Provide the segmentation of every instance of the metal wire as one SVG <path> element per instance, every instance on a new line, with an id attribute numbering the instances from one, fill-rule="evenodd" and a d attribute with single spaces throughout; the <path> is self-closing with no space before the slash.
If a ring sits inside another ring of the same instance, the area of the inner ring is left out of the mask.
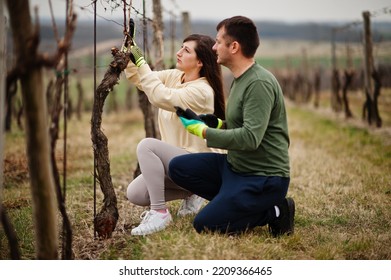
<path id="1" fill-rule="evenodd" d="M 69 81 L 68 77 L 69 73 L 68 68 L 68 51 L 66 51 L 64 55 L 64 112 L 63 110 L 64 117 L 64 139 L 63 150 L 64 154 L 63 165 L 63 201 L 65 205 L 66 195 L 66 189 L 67 167 L 67 117 L 68 113 L 69 91 Z M 69 21 L 69 17 L 70 15 L 68 14 L 69 10 L 69 0 L 67 0 L 66 3 L 66 9 L 67 13 L 66 18 L 66 26 L 68 29 Z"/>
<path id="2" fill-rule="evenodd" d="M 96 87 L 96 41 L 96 19 L 97 15 L 96 10 L 96 4 L 97 0 L 93 0 L 94 8 L 94 59 L 93 57 L 94 63 L 94 100 L 96 96 L 97 85 Z M 94 164 L 93 162 L 94 168 L 94 174 L 93 193 L 94 205 L 93 214 L 94 234 L 94 239 L 96 239 L 96 227 L 95 223 L 96 211 L 96 176 L 97 178 L 96 169 L 96 160 L 95 151 L 94 154 Z M 94 102 L 95 104 L 95 99 Z"/>

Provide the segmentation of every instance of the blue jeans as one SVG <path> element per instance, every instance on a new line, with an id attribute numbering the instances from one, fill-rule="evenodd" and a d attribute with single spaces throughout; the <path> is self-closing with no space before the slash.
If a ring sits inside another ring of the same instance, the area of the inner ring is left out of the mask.
<path id="1" fill-rule="evenodd" d="M 264 226 L 275 219 L 276 215 L 274 206 L 283 201 L 287 193 L 289 184 L 290 178 L 273 176 L 258 176 L 242 174 L 232 171 L 227 160 L 227 154 L 207 153 L 196 153 L 178 156 L 172 159 L 169 165 L 169 176 L 176 184 L 189 191 L 210 201 L 197 215 L 194 220 L 193 225 L 197 232 L 208 231 L 224 233 L 240 233 L 258 226 Z"/>

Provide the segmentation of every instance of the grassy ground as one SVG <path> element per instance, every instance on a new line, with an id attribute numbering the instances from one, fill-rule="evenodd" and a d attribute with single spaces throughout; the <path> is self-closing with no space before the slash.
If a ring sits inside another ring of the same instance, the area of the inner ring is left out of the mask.
<path id="1" fill-rule="evenodd" d="M 175 220 L 167 230 L 145 237 L 130 236 L 130 228 L 140 221 L 139 216 L 145 208 L 133 206 L 123 197 L 137 162 L 134 153 L 138 141 L 144 137 L 142 117 L 139 111 L 112 113 L 104 116 L 104 132 L 108 136 L 112 176 L 119 203 L 120 218 L 112 238 L 107 240 L 94 240 L 93 229 L 93 166 L 90 133 L 90 115 L 86 113 L 81 121 L 72 120 L 68 123 L 67 186 L 67 210 L 73 226 L 73 248 L 75 259 L 391 259 L 391 139 L 387 129 L 368 129 L 365 125 L 360 127 L 351 122 L 345 122 L 339 116 L 324 114 L 288 103 L 288 110 L 291 145 L 290 149 L 292 172 L 289 194 L 295 199 L 297 210 L 295 235 L 272 239 L 265 227 L 234 237 L 211 234 L 197 234 L 191 226 L 192 217 L 175 217 L 180 202 L 169 202 Z M 31 202 L 23 132 L 16 130 L 6 136 L 3 200 L 18 236 L 23 258 L 34 259 L 34 230 L 31 218 Z M 7 241 L 0 227 L 0 260 L 9 258 Z M 61 171 L 63 138 L 58 141 L 58 157 Z M 98 185 L 98 210 L 102 199 Z"/>

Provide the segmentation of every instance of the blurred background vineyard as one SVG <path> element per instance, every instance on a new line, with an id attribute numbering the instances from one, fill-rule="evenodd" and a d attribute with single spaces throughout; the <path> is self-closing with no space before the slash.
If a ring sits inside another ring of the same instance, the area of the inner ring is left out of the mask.
<path id="1" fill-rule="evenodd" d="M 365 105 L 367 98 L 365 91 L 365 51 L 363 22 L 296 23 L 256 21 L 262 41 L 255 60 L 275 74 L 283 89 L 287 101 L 291 137 L 292 177 L 290 193 L 298 203 L 297 235 L 280 240 L 270 239 L 266 229 L 235 238 L 196 235 L 191 226 L 191 218 L 177 219 L 173 228 L 145 239 L 129 236 L 130 228 L 138 221 L 142 208 L 129 205 L 124 196 L 125 189 L 130 181 L 137 164 L 135 153 L 137 143 L 145 136 L 138 91 L 122 74 L 118 84 L 109 95 L 104 107 L 104 130 L 108 137 L 113 181 L 119 200 L 120 219 L 112 240 L 98 242 L 93 238 L 92 206 L 93 164 L 90 131 L 90 119 L 94 100 L 94 46 L 96 49 L 96 79 L 99 84 L 112 59 L 110 48 L 121 46 L 123 37 L 121 19 L 99 19 L 96 26 L 97 43 L 95 47 L 93 21 L 79 20 L 68 58 L 69 89 L 68 110 L 68 129 L 67 206 L 74 230 L 74 259 L 260 259 L 391 259 L 391 239 L 389 234 L 391 215 L 390 209 L 391 101 L 391 22 L 382 20 L 383 15 L 389 16 L 390 8 L 371 14 L 371 36 L 373 65 L 378 77 L 371 86 L 379 90 L 377 102 L 380 124 L 373 120 L 369 124 Z M 3 202 L 17 231 L 23 258 L 34 259 L 34 239 L 28 168 L 25 149 L 25 130 L 20 84 L 15 84 L 9 97 L 5 147 Z M 217 21 L 194 20 L 186 22 L 180 17 L 164 20 L 164 69 L 175 65 L 175 53 L 187 33 L 203 33 L 215 38 Z M 146 58 L 154 65 L 153 23 L 149 20 L 144 33 L 142 17 L 136 16 L 138 44 L 146 49 Z M 39 51 L 50 53 L 56 46 L 51 19 L 41 19 Z M 54 69 L 44 69 L 44 77 L 49 111 L 53 84 L 61 73 Z M 6 71 L 10 70 L 15 61 L 10 30 L 7 30 L 7 42 Z M 5 236 L 0 228 L 0 259 L 7 259 L 9 253 Z M 62 146 L 65 136 L 61 134 L 56 155 L 60 168 L 64 161 Z M 225 92 L 228 96 L 232 75 L 223 67 Z M 64 33 L 64 25 L 58 20 L 58 33 Z M 179 203 L 174 202 L 170 204 L 174 213 Z M 144 34 L 149 44 L 143 44 Z M 98 202 L 102 198 L 98 190 Z"/>
<path id="2" fill-rule="evenodd" d="M 352 107 L 353 115 L 348 117 L 362 118 L 362 107 L 365 101 L 364 84 L 364 68 L 363 29 L 362 22 L 346 23 L 299 23 L 269 22 L 257 21 L 257 26 L 260 32 L 261 44 L 257 54 L 257 61 L 276 75 L 284 90 L 285 95 L 293 101 L 302 104 L 311 104 L 315 107 L 328 107 L 337 113 L 343 112 L 343 104 L 336 108 L 331 108 L 332 96 L 332 45 L 334 39 L 335 47 L 334 54 L 336 58 L 336 66 L 341 86 L 344 82 L 344 72 L 349 71 L 353 73 L 352 80 L 347 87 L 347 98 Z M 93 31 L 93 23 L 85 21 L 79 21 L 69 56 L 70 84 L 70 114 L 79 110 L 87 111 L 91 109 L 93 97 Z M 388 89 L 391 85 L 391 23 L 379 21 L 375 19 L 371 22 L 374 64 L 381 77 L 382 92 L 379 97 L 379 106 L 383 112 L 389 102 Z M 97 26 L 97 80 L 101 79 L 111 60 L 110 49 L 114 47 L 120 47 L 122 43 L 123 29 L 116 24 L 103 20 L 99 20 Z M 164 67 L 172 67 L 175 63 L 175 52 L 180 46 L 184 34 L 183 25 L 178 18 L 175 22 L 171 21 L 164 22 L 164 42 L 165 48 Z M 107 110 L 130 109 L 138 106 L 137 95 L 135 88 L 122 78 L 110 97 L 110 101 L 105 105 Z M 50 20 L 43 20 L 41 24 L 41 39 L 40 50 L 49 53 L 56 47 Z M 191 21 L 190 31 L 194 33 L 203 33 L 214 37 L 217 21 Z M 20 111 L 21 104 L 16 95 L 12 105 L 13 112 L 17 115 Z M 229 93 L 229 86 L 232 78 L 223 66 L 225 77 L 225 91 Z M 7 65 L 12 65 L 13 60 L 12 51 L 12 40 L 8 40 L 8 48 L 9 52 Z M 45 78 L 48 82 L 56 77 L 56 71 L 46 70 Z M 390 126 L 391 120 L 384 112 L 381 116 L 385 126 Z M 143 24 L 140 19 L 137 23 L 140 27 L 138 32 L 140 44 L 142 45 L 142 35 L 141 28 Z M 147 48 L 152 63 L 153 46 Z M 61 21 L 58 27 L 59 33 L 63 32 Z M 147 40 L 152 43 L 151 31 Z M 152 30 L 151 26 L 147 27 Z"/>

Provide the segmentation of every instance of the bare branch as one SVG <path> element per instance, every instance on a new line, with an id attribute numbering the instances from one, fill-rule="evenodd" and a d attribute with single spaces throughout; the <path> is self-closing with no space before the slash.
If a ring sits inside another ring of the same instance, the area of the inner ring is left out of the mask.
<path id="1" fill-rule="evenodd" d="M 68 27 L 63 39 L 59 40 L 58 43 L 57 51 L 54 55 L 50 55 L 46 53 L 37 55 L 37 64 L 41 66 L 51 67 L 55 67 L 60 61 L 62 57 L 70 48 L 73 35 L 76 28 L 76 21 L 77 17 L 76 14 L 72 14 L 72 16 L 68 23 Z"/>
<path id="2" fill-rule="evenodd" d="M 58 32 L 56 24 L 54 17 L 53 8 L 52 9 L 52 4 L 51 0 L 47 0 L 49 1 L 50 12 L 52 21 L 53 30 L 56 42 L 59 43 L 59 39 Z"/>

